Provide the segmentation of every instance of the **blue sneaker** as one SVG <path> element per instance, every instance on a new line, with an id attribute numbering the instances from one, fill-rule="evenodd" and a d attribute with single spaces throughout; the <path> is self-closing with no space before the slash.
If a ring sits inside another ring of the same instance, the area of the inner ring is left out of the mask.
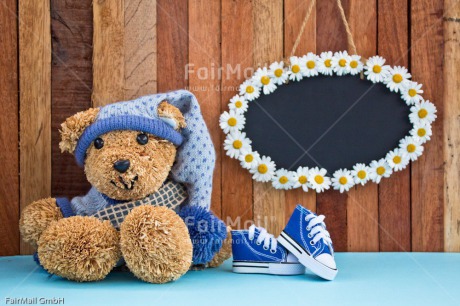
<path id="1" fill-rule="evenodd" d="M 329 233 L 326 228 L 323 215 L 319 216 L 298 204 L 290 218 L 288 223 L 278 238 L 278 242 L 294 255 L 296 256 L 303 265 L 314 273 L 323 278 L 329 280 L 333 280 L 338 272 L 334 258 L 334 254 L 332 242 Z"/>
<path id="2" fill-rule="evenodd" d="M 232 230 L 232 237 L 233 265 L 233 272 L 240 273 L 256 273 L 282 275 L 296 275 L 305 273 L 305 267 L 291 254 L 283 247 L 278 244 L 274 236 L 270 234 L 263 228 L 253 225 L 247 230 Z"/>

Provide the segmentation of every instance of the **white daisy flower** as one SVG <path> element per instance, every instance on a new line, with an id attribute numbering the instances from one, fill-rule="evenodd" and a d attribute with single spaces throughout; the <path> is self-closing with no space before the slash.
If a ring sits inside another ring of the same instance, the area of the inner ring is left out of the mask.
<path id="1" fill-rule="evenodd" d="M 391 167 L 388 164 L 384 158 L 383 158 L 378 161 L 375 161 L 375 160 L 371 162 L 370 167 L 369 176 L 372 181 L 378 184 L 381 180 L 384 177 L 388 178 L 391 175 L 392 171 Z"/>
<path id="2" fill-rule="evenodd" d="M 245 124 L 245 117 L 241 114 L 235 112 L 235 111 L 231 110 L 228 112 L 226 111 L 220 115 L 219 124 L 221 128 L 224 132 L 226 134 L 233 131 L 238 131 L 243 129 Z"/>
<path id="3" fill-rule="evenodd" d="M 409 116 L 410 122 L 414 124 L 417 123 L 426 123 L 431 124 L 437 117 L 436 112 L 437 114 L 437 110 L 433 103 L 427 100 L 425 101 L 422 100 L 422 102 L 416 104 L 410 108 L 411 113 Z"/>
<path id="4" fill-rule="evenodd" d="M 389 71 L 389 72 L 387 76 L 384 81 L 384 82 L 389 89 L 394 92 L 398 92 L 402 90 L 406 83 L 411 77 L 411 75 L 405 67 L 400 66 L 396 66 L 392 68 L 390 66 Z"/>
<path id="5" fill-rule="evenodd" d="M 348 51 L 340 51 L 335 53 L 332 59 L 332 63 L 333 69 L 336 74 L 340 76 L 345 75 L 350 73 L 349 66 L 348 64 L 351 58 L 350 57 L 347 52 Z"/>
<path id="6" fill-rule="evenodd" d="M 229 109 L 234 112 L 237 113 L 241 114 L 247 111 L 248 105 L 247 101 L 243 98 L 238 95 L 235 95 L 230 101 L 229 105 Z"/>
<path id="7" fill-rule="evenodd" d="M 273 176 L 272 180 L 272 184 L 274 188 L 279 189 L 288 190 L 292 188 L 294 184 L 293 176 L 292 172 L 285 169 L 280 169 L 275 172 L 274 178 Z"/>
<path id="8" fill-rule="evenodd" d="M 239 158 L 241 166 L 245 169 L 251 169 L 253 165 L 259 161 L 260 161 L 260 157 L 259 153 L 247 149 L 243 149 L 240 151 Z"/>
<path id="9" fill-rule="evenodd" d="M 252 79 L 248 79 L 244 83 L 240 85 L 239 92 L 240 96 L 243 96 L 246 100 L 251 101 L 258 98 L 260 95 L 260 89 L 257 85 L 253 83 Z"/>
<path id="10" fill-rule="evenodd" d="M 332 181 L 332 185 L 335 190 L 339 190 L 341 194 L 342 193 L 349 190 L 354 184 L 354 180 L 353 179 L 350 171 L 346 169 L 338 169 L 333 175 Z"/>
<path id="11" fill-rule="evenodd" d="M 308 174 L 309 170 L 308 167 L 299 167 L 295 173 L 294 172 L 293 179 L 294 183 L 293 188 L 297 188 L 302 187 L 303 191 L 307 192 L 309 184 L 308 183 Z"/>
<path id="12" fill-rule="evenodd" d="M 318 70 L 321 74 L 326 75 L 331 75 L 333 74 L 333 70 L 332 63 L 333 53 L 330 51 L 326 51 L 328 52 L 322 52 L 319 57 L 318 62 Z"/>
<path id="13" fill-rule="evenodd" d="M 389 152 L 386 156 L 386 160 L 388 164 L 393 170 L 394 171 L 399 171 L 405 169 L 406 167 L 409 163 L 410 159 L 408 155 L 398 148 L 394 150 Z"/>
<path id="14" fill-rule="evenodd" d="M 330 188 L 331 182 L 330 178 L 326 176 L 327 170 L 323 168 L 319 169 L 320 168 L 317 167 L 309 169 L 308 176 L 308 180 L 311 188 L 315 190 L 317 193 L 325 191 L 323 190 L 327 190 Z"/>
<path id="15" fill-rule="evenodd" d="M 359 163 L 354 166 L 353 165 L 353 170 L 351 171 L 355 184 L 359 184 L 364 185 L 368 182 L 369 178 L 369 174 L 370 168 L 363 163 Z"/>
<path id="16" fill-rule="evenodd" d="M 351 75 L 356 75 L 360 73 L 363 69 L 363 64 L 361 61 L 361 56 L 357 55 L 352 55 L 351 54 L 350 59 L 347 64 Z"/>
<path id="17" fill-rule="evenodd" d="M 295 56 L 291 56 L 293 57 L 290 57 L 290 65 L 289 69 L 287 73 L 288 73 L 289 80 L 296 81 L 300 81 L 303 77 L 303 72 L 305 68 L 304 67 L 301 63 L 299 58 Z"/>
<path id="18" fill-rule="evenodd" d="M 253 175 L 253 179 L 260 182 L 267 182 L 271 180 L 274 174 L 275 169 L 276 165 L 275 164 L 270 158 L 271 157 L 263 156 L 251 167 L 250 171 Z"/>
<path id="19" fill-rule="evenodd" d="M 268 69 L 265 67 L 261 68 L 258 68 L 256 72 L 253 77 L 254 82 L 258 87 L 262 88 L 263 93 L 266 95 L 272 93 L 277 87 L 274 83 L 272 79 L 270 78 Z"/>
<path id="20" fill-rule="evenodd" d="M 420 123 L 415 123 L 413 128 L 410 132 L 411 135 L 422 144 L 426 143 L 427 141 L 431 139 L 432 133 L 432 129 L 430 124 L 428 123 L 422 123 L 418 122 Z"/>
<path id="21" fill-rule="evenodd" d="M 364 68 L 365 70 L 364 74 L 367 76 L 367 79 L 374 83 L 376 83 L 383 82 L 387 77 L 389 73 L 389 68 L 391 67 L 387 65 L 383 65 L 385 64 L 385 60 L 383 57 L 377 56 L 373 56 L 367 60 L 366 64 Z"/>
<path id="22" fill-rule="evenodd" d="M 241 151 L 247 151 L 251 150 L 250 143 L 251 145 L 251 140 L 247 138 L 246 137 L 246 133 L 238 131 L 233 131 L 228 134 L 224 142 L 224 149 L 226 150 L 226 154 L 231 157 L 234 158 L 239 158 Z"/>
<path id="23" fill-rule="evenodd" d="M 421 94 L 423 93 L 422 86 L 423 85 L 412 81 L 407 81 L 401 90 L 401 98 L 405 101 L 407 105 L 411 105 L 419 102 L 423 99 L 422 98 Z"/>
<path id="24" fill-rule="evenodd" d="M 308 77 L 317 76 L 318 74 L 318 65 L 319 57 L 315 54 L 311 52 L 307 53 L 309 54 L 303 56 L 300 60 L 301 65 L 304 67 L 303 74 L 304 77 Z"/>
<path id="25" fill-rule="evenodd" d="M 415 161 L 418 157 L 422 155 L 424 149 L 419 140 L 418 140 L 413 137 L 407 136 L 401 140 L 399 145 L 402 151 L 407 154 L 411 161 Z"/>
<path id="26" fill-rule="evenodd" d="M 270 66 L 269 74 L 273 81 L 276 85 L 281 85 L 285 83 L 288 77 L 288 73 L 284 70 L 284 63 L 285 62 L 282 61 L 278 62 L 273 62 Z"/>

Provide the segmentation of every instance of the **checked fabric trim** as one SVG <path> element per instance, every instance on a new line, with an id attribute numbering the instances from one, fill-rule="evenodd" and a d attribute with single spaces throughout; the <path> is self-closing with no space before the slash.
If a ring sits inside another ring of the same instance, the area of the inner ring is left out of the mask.
<path id="1" fill-rule="evenodd" d="M 128 215 L 130 211 L 136 207 L 143 205 L 162 206 L 166 207 L 170 209 L 174 209 L 180 205 L 187 197 L 187 193 L 185 188 L 182 184 L 168 180 L 163 185 L 158 191 L 141 200 L 139 200 L 121 203 L 109 206 L 91 215 L 101 220 L 109 220 L 115 228 L 118 229 L 126 216 Z"/>

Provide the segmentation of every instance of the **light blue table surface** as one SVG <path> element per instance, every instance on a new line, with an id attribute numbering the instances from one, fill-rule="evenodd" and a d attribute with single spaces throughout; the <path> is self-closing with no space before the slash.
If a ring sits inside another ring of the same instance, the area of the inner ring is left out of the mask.
<path id="1" fill-rule="evenodd" d="M 336 258 L 339 269 L 338 277 L 332 282 L 324 281 L 310 274 L 295 276 L 243 275 L 231 273 L 231 260 L 219 268 L 189 272 L 176 282 L 160 285 L 148 284 L 138 280 L 128 272 L 113 272 L 103 281 L 92 283 L 76 283 L 54 276 L 50 276 L 35 264 L 30 256 L 0 257 L 0 305 L 6 304 L 8 298 L 36 297 L 41 298 L 64 298 L 64 305 L 261 305 L 454 305 L 460 305 L 460 254 L 420 253 L 337 253 Z"/>

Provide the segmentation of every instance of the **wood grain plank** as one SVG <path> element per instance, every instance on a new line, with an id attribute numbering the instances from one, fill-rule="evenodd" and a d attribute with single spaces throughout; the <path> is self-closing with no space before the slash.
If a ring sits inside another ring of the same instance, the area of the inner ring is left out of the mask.
<path id="1" fill-rule="evenodd" d="M 124 24 L 124 17 L 125 1 L 93 1 L 93 88 L 92 101 L 94 107 L 99 107 L 117 101 L 124 100 L 124 88 L 125 83 L 124 72 L 125 65 L 124 60 L 124 37 L 125 33 Z"/>
<path id="2" fill-rule="evenodd" d="M 157 6 L 156 1 L 130 0 L 124 0 L 125 4 L 124 19 L 124 100 L 130 100 L 145 95 L 157 92 L 157 27 Z"/>
<path id="3" fill-rule="evenodd" d="M 15 0 L 6 0 L 0 6 L 0 52 L 2 55 L 0 58 L 0 90 L 2 94 L 0 98 L 0 159 L 3 163 L 0 175 L 0 206 L 2 211 L 0 218 L 0 256 L 6 256 L 17 255 L 20 253 L 18 224 L 19 218 L 19 141 L 17 132 L 19 123 L 18 86 L 18 69 L 17 65 L 18 59 L 18 49 L 17 38 L 18 32 L 16 15 L 17 11 L 17 4 Z"/>
<path id="4" fill-rule="evenodd" d="M 223 142 L 218 120 L 221 112 L 221 107 L 220 78 L 218 74 L 218 69 L 220 66 L 220 45 L 221 5 L 219 0 L 191 0 L 188 7 L 189 15 L 189 46 L 189 71 L 188 75 L 189 85 L 189 90 L 194 93 L 200 103 L 201 109 L 216 150 L 216 165 L 213 178 L 213 188 L 211 202 L 211 209 L 217 216 L 221 217 L 222 208 L 221 203 L 221 156 L 220 148 Z M 205 75 L 197 71 L 206 71 Z"/>
<path id="5" fill-rule="evenodd" d="M 339 13 L 336 0 L 323 0 L 321 1 L 317 1 L 316 8 L 316 26 L 317 30 L 316 41 L 316 45 L 317 53 L 320 53 L 324 51 L 341 51 L 347 49 L 347 42 L 346 33 L 342 22 L 340 18 L 340 13 Z M 348 5 L 348 0 L 346 1 L 342 1 L 344 9 L 347 11 Z"/>
<path id="6" fill-rule="evenodd" d="M 411 250 L 411 224 L 410 185 L 410 166 L 402 171 L 393 173 L 390 178 L 381 182 L 379 185 L 379 247 L 379 251 L 384 251 L 393 252 L 402 251 L 406 252 Z"/>
<path id="7" fill-rule="evenodd" d="M 445 243 L 444 247 L 444 251 L 451 252 L 460 252 L 460 178 L 459 174 L 460 164 L 460 89 L 460 48 L 460 44 L 458 38 L 458 33 L 460 33 L 460 22 L 453 21 L 460 16 L 460 4 L 458 1 L 448 0 L 444 2 L 445 15 L 444 20 L 444 124 L 444 153 L 445 163 L 444 186 L 444 239 Z"/>
<path id="8" fill-rule="evenodd" d="M 253 1 L 253 26 L 254 38 L 253 42 L 254 54 L 253 52 L 254 67 L 268 65 L 274 61 L 279 61 L 283 56 L 283 0 L 277 0 L 267 1 L 259 0 Z M 278 235 L 284 227 L 285 221 L 285 198 L 284 191 L 274 189 L 270 183 L 253 182 L 254 204 L 254 214 L 255 222 L 264 227 L 273 234 Z"/>
<path id="9" fill-rule="evenodd" d="M 434 102 L 438 111 L 438 117 L 432 126 L 433 132 L 431 139 L 424 147 L 424 153 L 412 166 L 411 188 L 412 204 L 412 251 L 442 251 L 444 247 L 444 185 L 443 118 L 444 111 L 443 104 L 443 26 L 442 22 L 443 14 L 443 1 L 427 0 L 411 0 L 411 70 L 413 79 L 424 85 L 424 98 Z"/>
<path id="10" fill-rule="evenodd" d="M 158 85 L 158 90 L 161 92 L 177 89 L 181 89 L 186 87 L 188 83 L 185 73 L 185 68 L 188 61 L 188 50 L 189 46 L 188 39 L 188 4 L 187 0 L 179 0 L 175 1 L 163 0 L 157 0 L 157 26 L 158 30 L 157 35 L 158 45 L 161 46 L 158 50 L 158 61 L 157 65 Z"/>
<path id="11" fill-rule="evenodd" d="M 326 51 L 339 51 L 347 49 L 347 42 L 345 30 L 338 10 L 336 0 L 323 0 L 317 2 L 317 10 L 316 14 L 317 22 L 317 35 L 316 40 L 317 54 Z M 334 249 L 337 251 L 346 251 L 348 243 L 347 218 L 347 194 L 341 194 L 336 191 L 329 190 L 323 193 L 317 194 L 317 213 L 325 215 L 327 219 L 327 227 L 334 243 Z M 348 12 L 348 1 L 342 1 L 345 11 Z"/>
<path id="12" fill-rule="evenodd" d="M 222 0 L 221 17 L 221 47 L 222 51 L 221 62 L 223 70 L 221 86 L 221 100 L 222 110 L 228 110 L 228 102 L 238 91 L 238 87 L 245 79 L 244 72 L 246 68 L 253 67 L 253 37 L 252 2 L 243 0 Z M 241 167 L 237 161 L 226 156 L 222 145 L 220 145 L 222 160 L 222 217 L 226 224 L 236 228 L 241 228 L 248 227 L 253 219 L 253 206 L 252 181 L 250 173 Z M 222 139 L 225 137 L 221 134 Z"/>
<path id="13" fill-rule="evenodd" d="M 83 170 L 76 163 L 72 154 L 62 154 L 59 148 L 60 136 L 59 130 L 61 124 L 64 120 L 77 112 L 87 109 L 91 106 L 92 78 L 92 0 L 65 2 L 57 0 L 51 0 L 52 62 L 51 73 L 52 77 L 51 82 L 52 115 L 51 122 L 51 129 L 52 141 L 51 145 L 52 157 L 52 179 L 51 192 L 53 196 L 62 196 L 70 198 L 87 193 L 90 187 Z"/>
<path id="14" fill-rule="evenodd" d="M 108 1 L 94 2 L 93 7 L 94 21 L 93 48 L 93 106 L 100 106 L 117 101 L 133 99 L 143 95 L 155 93 L 157 89 L 157 74 L 156 63 L 157 59 L 156 22 L 156 12 L 157 6 L 155 1 L 128 0 L 113 2 Z"/>
<path id="15" fill-rule="evenodd" d="M 347 201 L 347 229 L 348 233 L 347 237 L 348 247 L 348 251 L 353 251 L 357 252 L 366 251 L 379 251 L 379 245 L 378 208 L 378 188 L 376 184 L 371 183 L 364 186 L 355 186 L 349 191 Z M 362 56 L 363 61 L 371 56 L 375 55 L 377 50 L 377 5 L 376 1 L 362 0 L 350 0 L 348 8 L 348 20 L 355 42 L 358 54 Z"/>
<path id="16" fill-rule="evenodd" d="M 50 196 L 51 192 L 51 52 L 50 7 L 49 1 L 31 1 L 19 0 L 19 66 L 20 80 L 19 84 L 20 94 L 20 201 L 21 209 L 35 200 Z M 23 241 L 20 248 L 21 254 L 28 254 L 33 252 L 33 248 Z"/>
<path id="17" fill-rule="evenodd" d="M 411 251 L 411 222 L 410 183 L 410 167 L 407 167 L 405 170 L 393 173 L 390 178 L 382 180 L 379 186 L 379 251 Z M 408 0 L 386 0 L 378 2 L 379 11 L 378 12 L 378 53 L 388 61 L 386 63 L 393 66 L 398 65 L 409 67 L 409 39 Z"/>
<path id="18" fill-rule="evenodd" d="M 294 44 L 299 34 L 299 32 L 307 12 L 311 0 L 307 1 L 301 0 L 284 0 L 284 57 L 286 58 L 290 56 Z M 288 221 L 296 205 L 300 204 L 312 211 L 316 211 L 316 195 L 315 191 L 305 192 L 300 188 L 290 190 L 285 192 L 285 220 Z M 306 25 L 299 44 L 294 55 L 301 56 L 310 52 L 316 53 L 316 4 L 315 4 Z"/>

